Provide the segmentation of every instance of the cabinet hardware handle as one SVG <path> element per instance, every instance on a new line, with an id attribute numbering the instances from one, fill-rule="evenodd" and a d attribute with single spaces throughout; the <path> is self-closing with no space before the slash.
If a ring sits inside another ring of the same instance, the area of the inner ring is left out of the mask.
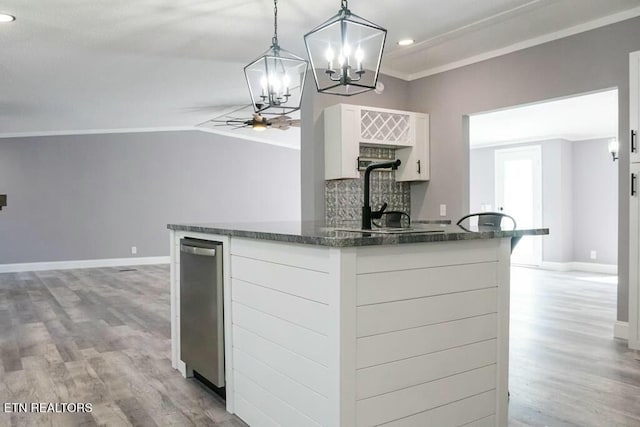
<path id="1" fill-rule="evenodd" d="M 633 173 L 631 175 L 631 195 L 634 196 L 637 194 L 636 184 L 637 180 L 637 174 Z"/>
<path id="2" fill-rule="evenodd" d="M 630 143 L 631 148 L 631 152 L 633 153 L 637 152 L 636 139 L 637 135 L 637 131 L 635 130 L 631 130 L 631 145 Z"/>
<path id="3" fill-rule="evenodd" d="M 181 252 L 182 252 L 194 255 L 207 256 L 212 257 L 216 255 L 216 249 L 214 248 L 203 248 L 197 247 L 181 244 L 180 248 Z"/>
<path id="4" fill-rule="evenodd" d="M 417 162 L 417 173 L 420 174 L 421 172 L 421 162 L 419 159 Z"/>

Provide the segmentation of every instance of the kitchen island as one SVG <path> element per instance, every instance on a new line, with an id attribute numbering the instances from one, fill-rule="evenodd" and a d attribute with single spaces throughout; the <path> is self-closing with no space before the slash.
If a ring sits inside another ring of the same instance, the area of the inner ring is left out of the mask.
<path id="1" fill-rule="evenodd" d="M 180 239 L 187 237 L 218 241 L 223 244 L 225 351 L 227 409 L 252 426 L 286 426 L 507 426 L 508 392 L 509 276 L 511 239 L 529 235 L 549 234 L 547 229 L 482 232 L 468 232 L 455 225 L 419 224 L 410 232 L 387 234 L 336 230 L 313 223 L 266 223 L 258 224 L 170 224 L 171 252 L 172 364 L 186 376 L 191 373 L 180 359 Z"/>

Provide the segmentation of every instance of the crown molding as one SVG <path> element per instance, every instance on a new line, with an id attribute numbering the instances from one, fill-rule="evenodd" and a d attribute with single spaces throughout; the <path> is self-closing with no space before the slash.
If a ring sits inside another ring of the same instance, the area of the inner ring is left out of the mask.
<path id="1" fill-rule="evenodd" d="M 640 16 L 640 6 L 590 21 L 562 30 L 547 34 L 520 42 L 498 49 L 493 50 L 439 66 L 430 68 L 414 73 L 406 73 L 387 67 L 382 67 L 381 72 L 387 75 L 409 81 L 416 80 L 494 58 L 564 38 L 630 19 Z"/>
<path id="2" fill-rule="evenodd" d="M 105 134 L 145 133 L 158 132 L 174 132 L 197 131 L 212 134 L 216 134 L 233 138 L 262 143 L 300 151 L 300 146 L 295 146 L 271 139 L 251 136 L 244 134 L 233 133 L 233 131 L 229 131 L 206 128 L 194 126 L 174 126 L 171 127 L 133 128 L 109 129 L 64 130 L 60 131 L 42 131 L 28 132 L 6 133 L 0 133 L 0 139 L 17 138 L 30 138 L 39 137 L 62 136 L 96 135 Z"/>
<path id="3" fill-rule="evenodd" d="M 198 130 L 192 126 L 174 126 L 170 127 L 131 128 L 105 129 L 93 129 L 71 130 L 49 131 L 18 132 L 12 133 L 0 133 L 0 139 L 9 138 L 28 138 L 35 137 L 58 136 L 92 135 L 103 134 L 139 133 L 160 132 L 192 131 L 193 130 Z"/>

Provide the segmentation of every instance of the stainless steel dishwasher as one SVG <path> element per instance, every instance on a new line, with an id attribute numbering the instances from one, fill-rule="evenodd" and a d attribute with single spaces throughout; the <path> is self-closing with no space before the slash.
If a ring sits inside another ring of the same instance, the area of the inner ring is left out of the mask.
<path id="1" fill-rule="evenodd" d="M 222 255 L 222 243 L 213 241 L 185 238 L 180 241 L 180 330 L 181 360 L 187 365 L 187 369 L 195 371 L 196 377 L 200 376 L 220 389 L 225 386 L 224 346 L 223 295 Z"/>

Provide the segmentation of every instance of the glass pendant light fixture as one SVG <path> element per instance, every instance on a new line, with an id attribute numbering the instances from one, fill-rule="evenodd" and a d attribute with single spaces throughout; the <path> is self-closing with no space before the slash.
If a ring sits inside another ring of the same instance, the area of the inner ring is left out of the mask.
<path id="1" fill-rule="evenodd" d="M 341 8 L 336 15 L 312 30 L 304 36 L 305 43 L 315 80 L 318 92 L 347 96 L 353 95 L 375 89 L 378 77 L 382 55 L 387 34 L 387 30 L 354 14 L 348 8 L 348 0 L 341 0 Z"/>
<path id="2" fill-rule="evenodd" d="M 258 58 L 244 68 L 245 77 L 248 85 L 255 113 L 270 114 L 286 114 L 300 109 L 307 68 L 307 61 L 280 47 L 278 42 L 277 27 L 278 9 L 277 0 L 274 0 L 274 33 L 271 47 Z"/>

